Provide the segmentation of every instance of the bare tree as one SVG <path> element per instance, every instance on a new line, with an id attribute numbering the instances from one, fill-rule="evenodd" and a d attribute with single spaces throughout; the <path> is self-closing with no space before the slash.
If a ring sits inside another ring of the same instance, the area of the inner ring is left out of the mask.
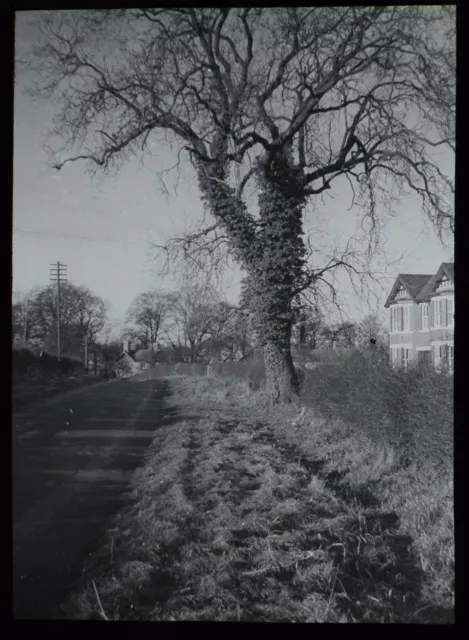
<path id="1" fill-rule="evenodd" d="M 171 296 L 170 314 L 166 334 L 172 347 L 182 352 L 190 363 L 196 363 L 204 355 L 209 355 L 213 339 L 220 336 L 220 303 L 216 298 L 215 291 L 207 285 L 195 284 L 186 284 Z"/>
<path id="2" fill-rule="evenodd" d="M 95 341 L 96 337 L 103 328 L 107 317 L 107 310 L 105 302 L 98 296 L 94 295 L 87 287 L 66 283 L 61 288 L 60 322 L 61 330 L 61 347 L 64 354 L 79 354 L 81 350 L 81 345 L 86 334 L 90 344 Z M 56 343 L 57 311 L 56 289 L 54 284 L 37 290 L 30 295 L 28 307 L 28 317 L 30 324 L 29 334 L 32 343 L 54 350 Z"/>
<path id="3" fill-rule="evenodd" d="M 377 348 L 384 348 L 388 346 L 388 331 L 377 313 L 371 313 L 366 316 L 359 325 L 358 332 L 358 340 L 360 348 L 368 348 L 373 345 Z"/>
<path id="4" fill-rule="evenodd" d="M 245 359 L 252 346 L 252 338 L 247 315 L 243 310 L 223 301 L 215 306 L 214 313 L 213 325 L 209 332 L 210 336 L 209 341 L 209 349 L 211 356 L 222 362 L 230 362 Z"/>
<path id="5" fill-rule="evenodd" d="M 358 329 L 357 325 L 353 322 L 349 321 L 343 321 L 338 325 L 339 335 L 339 344 L 347 348 L 351 348 L 355 347 L 358 334 Z"/>
<path id="6" fill-rule="evenodd" d="M 342 328 L 339 322 L 338 323 L 325 326 L 322 333 L 326 346 L 332 349 L 338 345 L 340 338 L 342 334 Z"/>
<path id="7" fill-rule="evenodd" d="M 31 321 L 28 317 L 27 306 L 28 303 L 24 301 L 17 301 L 12 306 L 12 347 L 15 348 L 26 347 L 28 343 L 30 336 Z"/>
<path id="8" fill-rule="evenodd" d="M 326 194 L 338 181 L 349 181 L 354 201 L 363 211 L 363 226 L 369 241 L 367 256 L 378 248 L 383 218 L 379 204 L 389 206 L 407 190 L 419 195 L 423 210 L 443 238 L 446 229 L 453 230 L 453 181 L 439 166 L 435 153 L 443 149 L 454 154 L 455 128 L 455 6 L 374 6 L 369 7 L 211 8 L 140 9 L 99 12 L 47 13 L 40 23 L 42 41 L 34 49 L 38 80 L 32 95 L 56 101 L 53 134 L 63 139 L 64 147 L 53 154 L 53 165 L 59 170 L 67 163 L 84 159 L 93 170 L 117 169 L 125 159 L 144 153 L 152 142 L 171 145 L 188 154 L 202 197 L 214 222 L 199 233 L 199 243 L 220 236 L 228 243 L 229 253 L 247 273 L 248 303 L 257 323 L 257 338 L 264 348 L 268 386 L 273 401 L 290 400 L 298 384 L 289 350 L 296 296 L 311 288 L 331 285 L 326 276 L 341 267 L 360 277 L 364 269 L 336 254 L 323 267 L 308 263 L 308 252 L 303 236 L 303 215 L 306 204 Z M 258 214 L 248 211 L 249 189 L 257 199 Z M 183 247 L 187 249 L 195 237 L 185 237 Z"/>
<path id="9" fill-rule="evenodd" d="M 307 348 L 311 350 L 319 348 L 322 342 L 322 335 L 325 325 L 325 320 L 323 315 L 317 307 L 316 308 L 309 304 L 304 304 L 298 315 L 298 320 L 294 328 L 293 335 L 294 341 L 298 346 L 300 350 Z"/>
<path id="10" fill-rule="evenodd" d="M 155 345 L 162 330 L 164 322 L 168 315 L 170 300 L 167 294 L 156 291 L 148 291 L 140 294 L 135 298 L 130 307 L 127 314 L 127 321 L 133 325 L 127 331 L 132 338 L 141 342 L 145 349 L 149 348 L 153 351 Z"/>

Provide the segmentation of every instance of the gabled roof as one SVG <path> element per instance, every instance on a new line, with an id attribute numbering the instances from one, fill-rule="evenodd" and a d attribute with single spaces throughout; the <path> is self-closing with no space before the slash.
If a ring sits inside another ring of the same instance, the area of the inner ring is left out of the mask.
<path id="1" fill-rule="evenodd" d="M 439 268 L 436 274 L 431 278 L 427 284 L 421 291 L 417 298 L 416 302 L 423 302 L 427 300 L 434 293 L 438 283 L 444 275 L 450 279 L 454 284 L 454 263 L 442 263 Z"/>
<path id="2" fill-rule="evenodd" d="M 394 299 L 395 295 L 401 286 L 406 290 L 411 298 L 415 301 L 418 295 L 432 277 L 430 274 L 399 274 L 389 295 L 384 306 L 387 308 Z"/>
<path id="3" fill-rule="evenodd" d="M 442 263 L 441 267 L 439 268 L 443 267 L 446 276 L 454 283 L 454 263 Z"/>
<path id="4" fill-rule="evenodd" d="M 445 274 L 454 284 L 454 263 L 442 263 L 439 268 L 436 274 L 432 275 L 424 274 L 399 274 L 389 295 L 384 306 L 387 308 L 392 303 L 397 292 L 401 286 L 405 289 L 413 300 L 417 303 L 427 301 L 434 291 L 438 283 Z"/>
<path id="5" fill-rule="evenodd" d="M 120 360 L 123 356 L 127 355 L 128 356 L 133 360 L 135 360 L 134 356 L 134 352 L 129 352 L 125 350 L 123 351 L 122 351 L 116 359 L 116 362 Z"/>

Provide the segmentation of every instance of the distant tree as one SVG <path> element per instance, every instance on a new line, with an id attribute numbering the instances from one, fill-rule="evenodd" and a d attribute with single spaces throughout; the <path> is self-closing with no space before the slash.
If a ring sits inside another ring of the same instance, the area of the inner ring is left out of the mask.
<path id="1" fill-rule="evenodd" d="M 228 337 L 228 344 L 226 350 L 228 354 L 227 360 L 232 361 L 241 361 L 246 359 L 253 349 L 255 342 L 255 337 L 252 325 L 249 320 L 249 316 L 240 309 L 239 308 L 232 325 L 232 329 Z"/>
<path id="2" fill-rule="evenodd" d="M 24 302 L 17 302 L 12 305 L 12 346 L 15 348 L 19 348 L 25 346 L 25 335 L 26 313 L 26 307 Z"/>
<path id="3" fill-rule="evenodd" d="M 380 349 L 387 348 L 389 344 L 388 337 L 388 331 L 377 313 L 371 313 L 364 318 L 359 325 L 358 330 L 358 342 L 361 349 L 373 347 Z"/>
<path id="4" fill-rule="evenodd" d="M 358 333 L 358 328 L 356 324 L 352 322 L 348 321 L 344 321 L 339 324 L 338 328 L 340 332 L 339 337 L 339 344 L 347 348 L 351 348 L 355 347 L 357 339 Z"/>
<path id="5" fill-rule="evenodd" d="M 33 95 L 47 100 L 54 110 L 52 133 L 59 149 L 51 158 L 57 170 L 69 162 L 87 161 L 90 168 L 105 171 L 148 151 L 151 144 L 174 146 L 181 156 L 188 154 L 201 195 L 214 223 L 184 238 L 179 246 L 184 255 L 193 255 L 194 246 L 217 258 L 221 251 L 235 259 L 247 274 L 248 303 L 256 324 L 256 338 L 264 351 L 268 390 L 273 402 L 290 401 L 299 387 L 290 349 L 295 297 L 311 288 L 323 286 L 334 299 L 334 288 L 329 278 L 338 269 L 346 269 L 351 277 L 365 277 L 370 264 L 368 259 L 379 246 L 383 215 L 406 190 L 416 194 L 427 217 L 441 234 L 453 230 L 454 184 L 438 163 L 437 152 L 444 150 L 453 157 L 455 148 L 455 6 L 370 6 L 143 8 L 110 11 L 46 12 L 40 22 L 41 36 L 31 55 L 20 52 L 37 74 Z M 320 265 L 304 241 L 303 218 L 307 204 L 316 202 L 337 185 L 348 186 L 351 203 L 358 205 L 368 242 L 357 254 L 339 252 Z M 257 214 L 252 211 L 248 190 L 257 200 Z"/>
<path id="6" fill-rule="evenodd" d="M 127 328 L 126 332 L 131 338 L 140 342 L 145 349 L 149 348 L 153 350 L 162 331 L 164 323 L 169 314 L 171 298 L 165 293 L 154 291 L 150 291 L 139 294 L 133 301 L 127 313 L 127 322 L 132 324 Z"/>
<path id="7" fill-rule="evenodd" d="M 248 316 L 241 308 L 222 302 L 219 306 L 218 317 L 215 318 L 214 329 L 210 331 L 210 354 L 218 360 L 225 362 L 230 362 L 245 359 L 253 346 L 254 338 L 249 322 Z"/>
<path id="8" fill-rule="evenodd" d="M 170 342 L 171 346 L 192 363 L 196 363 L 203 357 L 209 356 L 214 337 L 219 337 L 221 328 L 226 322 L 229 307 L 217 299 L 217 294 L 211 286 L 200 284 L 185 284 L 176 292 L 171 295 L 170 313 L 166 335 Z"/>
<path id="9" fill-rule="evenodd" d="M 339 340 L 341 334 L 341 330 L 338 324 L 333 324 L 329 325 L 325 325 L 322 331 L 322 336 L 324 341 L 324 345 L 328 348 L 333 349 L 337 344 Z"/>
<path id="10" fill-rule="evenodd" d="M 293 334 L 293 342 L 301 349 L 307 348 L 311 350 L 319 348 L 323 342 L 323 333 L 325 326 L 325 321 L 323 316 L 318 309 L 315 309 L 312 305 L 306 304 L 299 313 L 297 322 L 294 327 Z"/>
<path id="11" fill-rule="evenodd" d="M 84 338 L 87 334 L 89 343 L 95 342 L 96 337 L 103 328 L 107 318 L 107 308 L 105 303 L 100 297 L 93 294 L 87 287 L 67 283 L 62 285 L 61 290 L 60 319 L 61 341 L 61 350 L 63 354 L 80 355 Z M 54 352 L 56 348 L 57 320 L 57 295 L 55 286 L 51 285 L 36 290 L 30 294 L 28 305 L 28 317 L 30 324 L 29 334 L 31 342 Z"/>

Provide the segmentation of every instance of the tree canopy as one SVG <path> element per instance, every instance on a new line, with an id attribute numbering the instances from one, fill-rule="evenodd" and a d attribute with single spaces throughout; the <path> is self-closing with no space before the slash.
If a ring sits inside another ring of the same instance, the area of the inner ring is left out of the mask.
<path id="1" fill-rule="evenodd" d="M 246 273 L 246 302 L 257 321 L 257 340 L 264 346 L 271 397 L 284 397 L 290 384 L 297 388 L 290 352 L 290 340 L 298 296 L 323 284 L 334 294 L 329 275 L 339 267 L 361 278 L 366 272 L 366 257 L 379 247 L 383 205 L 390 206 L 407 191 L 418 195 L 424 213 L 441 236 L 453 229 L 453 178 L 441 169 L 437 156 L 440 151 L 455 152 L 455 6 L 370 6 L 366 7 L 194 8 L 135 9 L 106 11 L 50 12 L 40 21 L 41 37 L 29 62 L 39 75 L 31 94 L 54 101 L 54 123 L 51 134 L 63 142 L 62 148 L 50 149 L 53 165 L 58 169 L 72 161 L 85 161 L 91 169 L 111 170 L 156 144 L 188 154 L 203 201 L 214 222 L 180 244 L 186 254 L 192 243 L 211 247 L 222 239 Z M 368 249 L 337 252 L 321 266 L 311 261 L 315 248 L 304 241 L 303 216 L 306 204 L 327 192 L 340 180 L 348 180 L 368 241 Z M 248 188 L 257 197 L 257 212 L 250 207 Z"/>

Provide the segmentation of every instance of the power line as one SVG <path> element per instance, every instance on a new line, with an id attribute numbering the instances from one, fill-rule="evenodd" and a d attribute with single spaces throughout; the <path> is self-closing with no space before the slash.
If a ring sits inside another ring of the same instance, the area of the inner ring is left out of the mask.
<path id="1" fill-rule="evenodd" d="M 28 233 L 34 235 L 42 235 L 55 237 L 60 238 L 64 238 L 80 240 L 84 240 L 94 242 L 116 243 L 119 244 L 147 244 L 148 241 L 144 241 L 142 240 L 138 241 L 110 239 L 100 238 L 95 238 L 83 236 L 60 234 L 50 232 L 46 232 L 36 231 L 24 229 L 14 228 L 14 233 Z"/>

